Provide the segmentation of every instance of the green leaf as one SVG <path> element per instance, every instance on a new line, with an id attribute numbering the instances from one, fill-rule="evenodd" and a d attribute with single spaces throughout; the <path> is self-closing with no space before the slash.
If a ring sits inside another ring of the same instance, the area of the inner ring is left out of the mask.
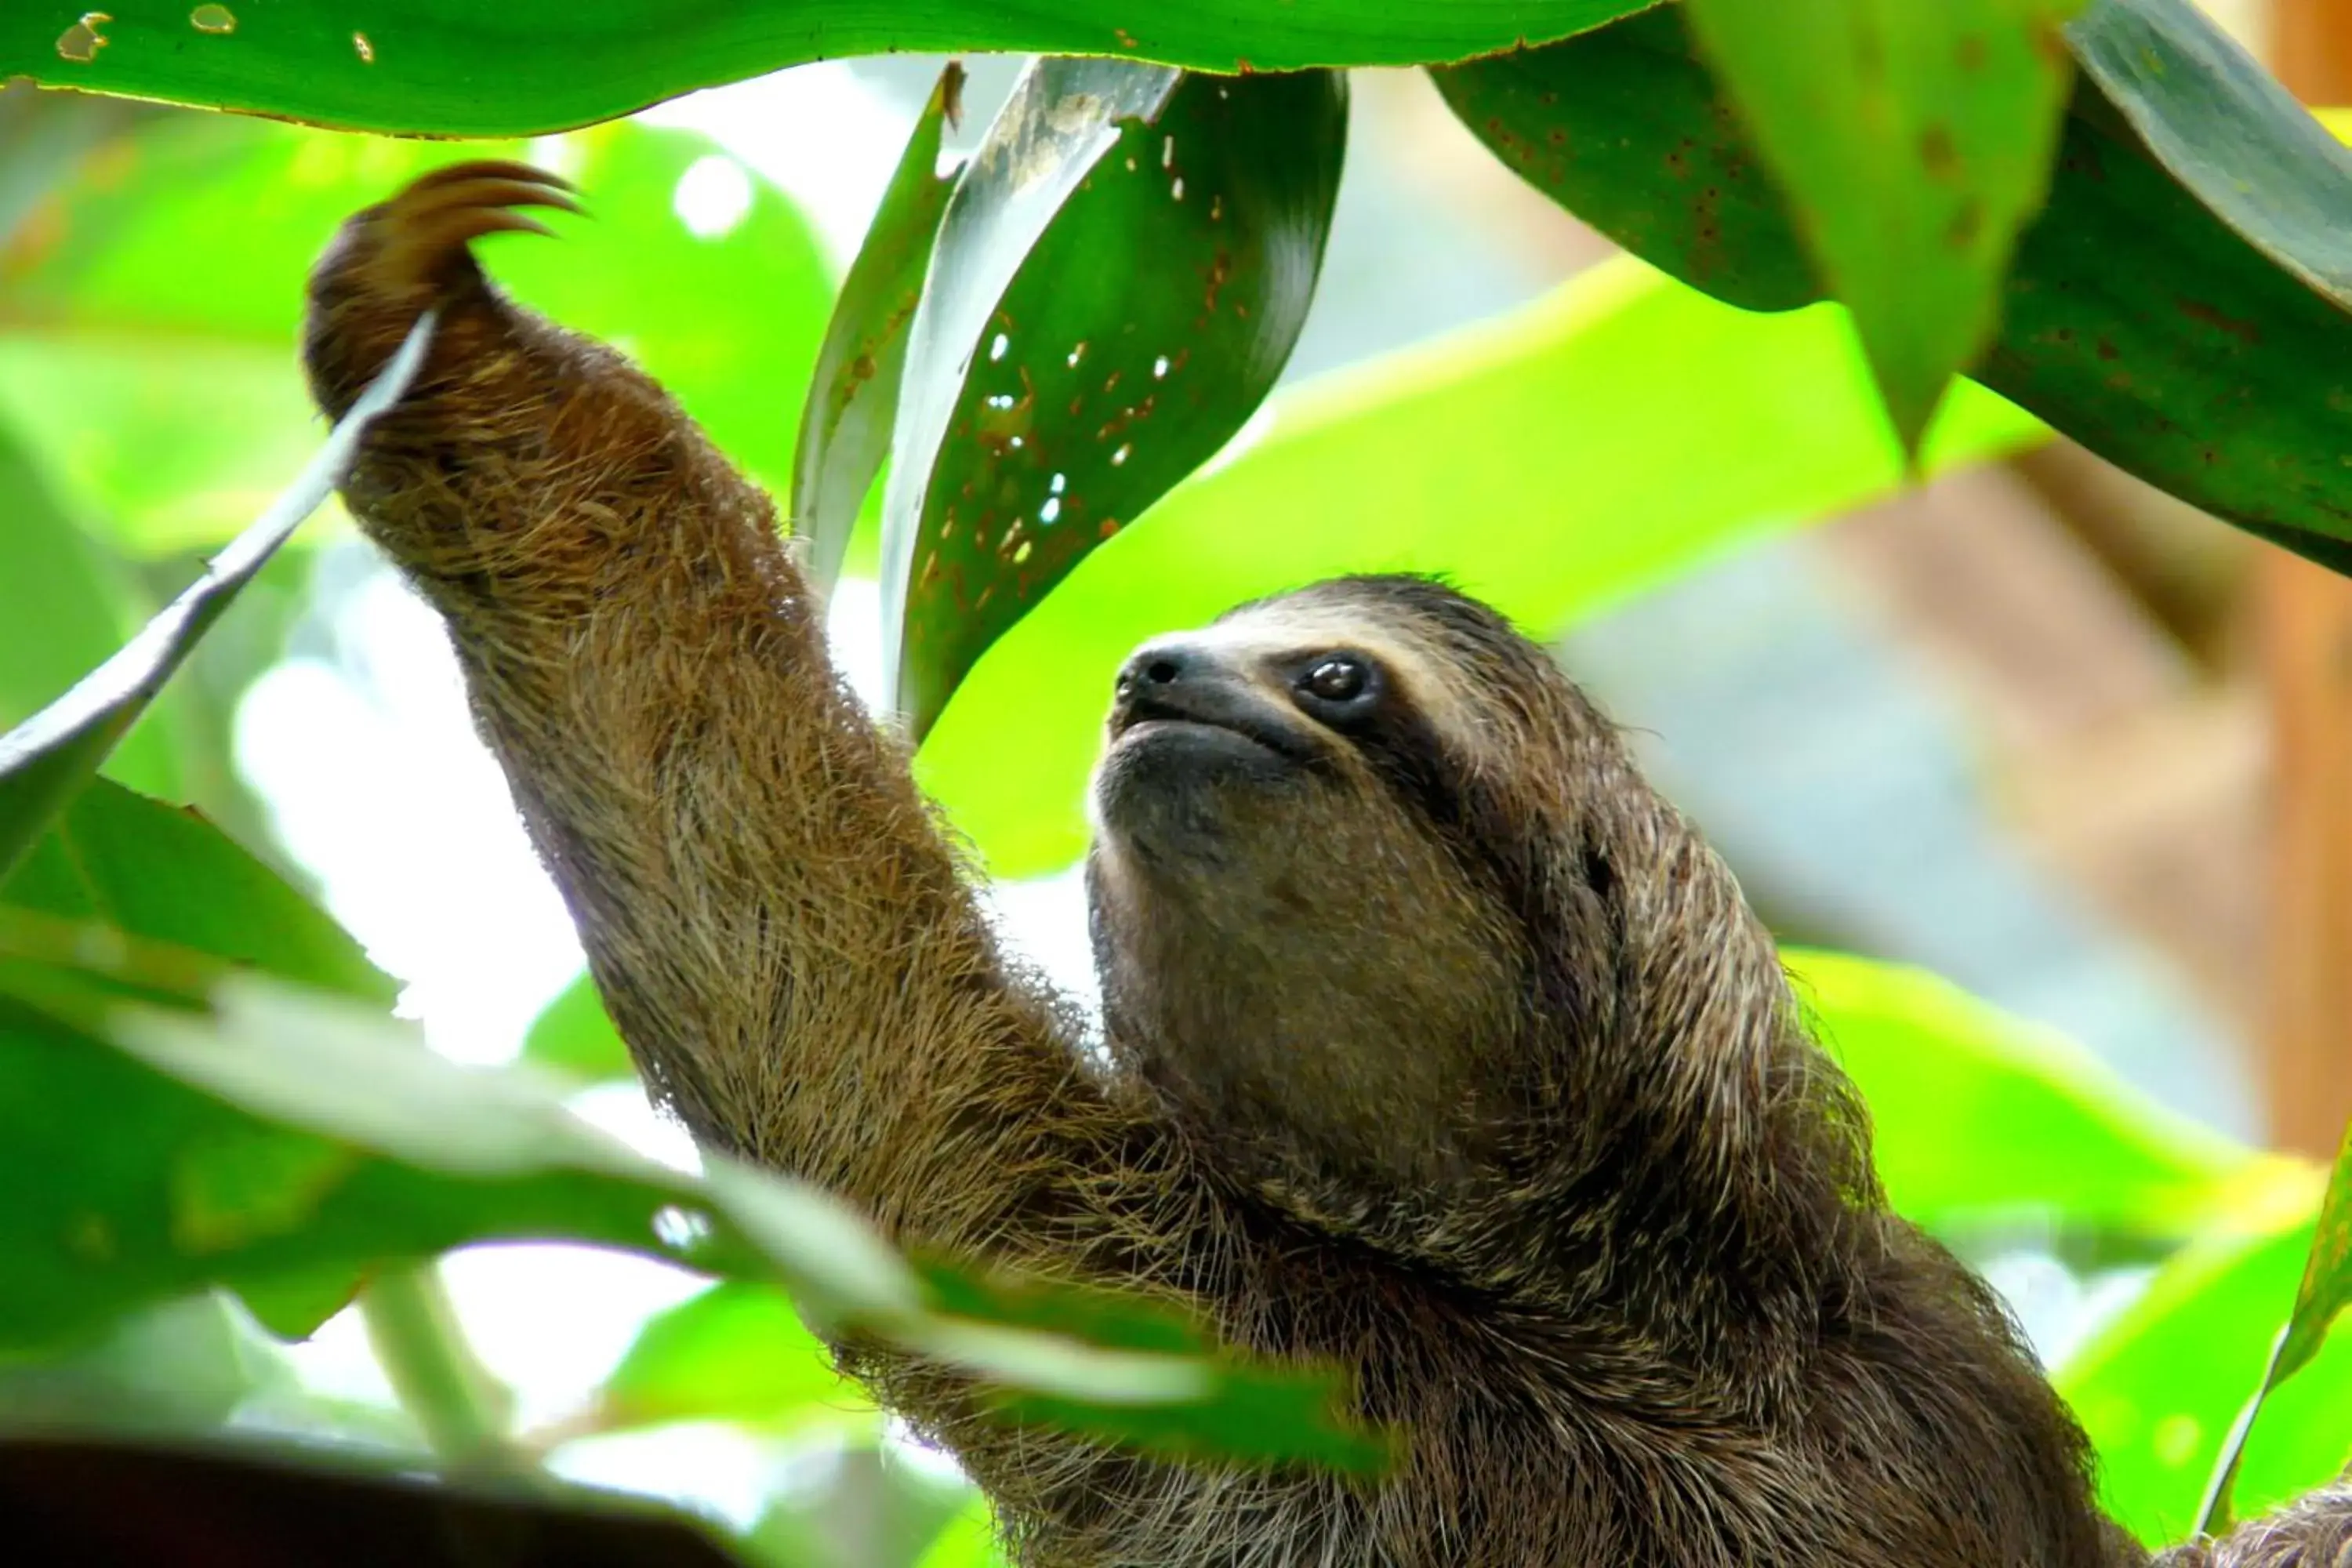
<path id="1" fill-rule="evenodd" d="M 543 1008 L 528 1030 L 520 1055 L 523 1060 L 591 1083 L 635 1079 L 635 1066 L 602 1000 L 592 976 L 583 972 Z"/>
<path id="2" fill-rule="evenodd" d="M 2091 0 L 2066 35 L 2084 72 L 2139 136 L 2148 154 L 2228 226 L 2282 268 L 2346 308 L 2352 308 L 2352 260 L 2344 243 L 2343 214 L 2352 193 L 2352 154 L 2265 69 L 2187 0 Z"/>
<path id="3" fill-rule="evenodd" d="M 2291 1316 L 2277 1338 L 2266 1370 L 2220 1457 L 2199 1521 L 2199 1531 L 2221 1530 L 2231 1517 L 2233 1489 L 2247 1442 L 2275 1390 L 2317 1359 L 2333 1326 L 2352 1300 L 2352 1129 L 2347 1129 L 2315 1227 Z M 2347 1436 L 2340 1430 L 2334 1435 L 2340 1447 Z"/>
<path id="4" fill-rule="evenodd" d="M 297 472 L 317 445 L 316 415 L 293 366 L 291 337 L 252 341 L 206 336 L 201 324 L 157 322 L 121 337 L 97 324 L 0 325 L 0 415 L 41 455 L 61 500 L 70 503 L 87 532 L 137 558 L 215 548 L 266 507 L 288 474 Z"/>
<path id="5" fill-rule="evenodd" d="M 1999 1010 L 1921 968 L 1790 949 L 1787 966 L 1822 1039 L 1867 1100 L 1886 1196 L 1913 1221 L 1947 1234 L 2032 1216 L 2141 1239 L 2172 1239 L 2224 1215 L 2231 1202 L 2278 1175 L 2275 1163 L 2157 1104 L 2068 1037 Z"/>
<path id="6" fill-rule="evenodd" d="M 258 1395 L 290 1396 L 299 1385 L 297 1376 L 284 1357 L 215 1296 L 188 1298 L 124 1319 L 96 1342 L 46 1360 L 0 1363 L 0 1426 L 58 1430 L 196 1434 L 218 1429 L 247 1400 Z"/>
<path id="7" fill-rule="evenodd" d="M 884 510 L 885 669 L 895 670 L 898 706 L 918 738 L 927 731 L 974 659 L 1088 553 L 1216 452 L 1258 406 L 1286 361 L 1312 297 L 1338 184 L 1345 127 L 1345 78 L 1323 72 L 1226 79 L 1186 74 L 1167 89 L 1162 72 L 1096 61 L 1045 61 L 1024 77 L 951 199 L 908 355 L 908 384 Z"/>
<path id="8" fill-rule="evenodd" d="M 842 284 L 802 414 L 790 513 L 794 531 L 810 542 L 806 568 L 822 591 L 831 593 L 866 500 L 887 454 L 898 403 L 908 338 L 954 179 L 937 173 L 943 131 L 960 118 L 963 68 L 952 61 L 945 68 L 905 150 L 857 256 Z"/>
<path id="9" fill-rule="evenodd" d="M 195 32 L 184 0 L 115 0 L 94 29 L 76 27 L 72 11 L 16 5 L 0 11 L 0 79 L 20 72 L 44 83 L 359 128 L 456 136 L 525 135 L 613 118 L 680 93 L 825 58 L 895 52 L 1097 54 L 1224 72 L 1447 60 L 1568 36 L 1652 2 L 1633 0 L 1291 0 L 1271 8 L 1254 0 L 1194 0 L 1182 5 L 1104 5 L 1098 0 L 1033 0 L 1015 8 L 984 0 L 914 0 L 884 8 L 854 0 L 681 8 L 660 0 L 520 0 L 492 11 L 466 0 L 247 0 L 233 34 Z"/>
<path id="10" fill-rule="evenodd" d="M 930 1265 L 919 1274 L 829 1196 L 711 1154 L 699 1179 L 649 1162 L 568 1112 L 557 1086 L 528 1069 L 469 1070 L 440 1058 L 381 1015 L 253 975 L 229 974 L 205 956 L 0 906 L 0 1187 L 16 1196 L 0 1213 L 0 1349 L 37 1347 L 87 1333 L 130 1309 L 225 1281 L 318 1280 L 322 1269 L 369 1270 L 485 1240 L 546 1239 L 614 1247 L 734 1279 L 783 1283 L 830 1333 L 889 1341 L 962 1369 L 1015 1414 L 1115 1439 L 1247 1458 L 1360 1457 L 1370 1446 L 1330 1420 L 1331 1385 L 1304 1372 L 1162 1351 L 1164 1313 L 1040 1287 L 997 1288 Z M 1075 1322 L 1110 1342 L 1091 1344 L 1066 1331 Z"/>
<path id="11" fill-rule="evenodd" d="M 2274 1331 L 2293 1297 L 2312 1241 L 2315 1182 L 2270 1216 L 2245 1213 L 2237 1226 L 2194 1244 L 2166 1263 L 2143 1296 L 2061 1366 L 2055 1379 L 2098 1453 L 2101 1502 L 2112 1515 L 2151 1545 L 2180 1540 L 2191 1532 L 2215 1458 L 2250 1393 L 2260 1384 Z M 2302 1375 L 2276 1392 L 2247 1445 L 2238 1493 L 2247 1513 L 2275 1505 L 2331 1479 L 2343 1467 L 2348 1440 L 2345 1412 L 2352 1407 L 2352 1339 L 2339 1337 L 2326 1345 Z"/>
<path id="12" fill-rule="evenodd" d="M 1773 317 L 1734 310 L 1626 259 L 1594 269 L 1533 308 L 1318 381 L 1268 403 L 1264 435 L 1216 469 L 1190 480 L 1100 551 L 977 665 L 919 754 L 919 774 L 1000 877 L 1027 876 L 1069 865 L 1087 843 L 1083 798 L 1116 668 L 1145 637 L 1203 623 L 1242 602 L 1344 570 L 1443 571 L 1540 637 L 1765 530 L 1856 506 L 1899 485 L 1904 473 L 1848 325 L 1832 306 Z M 1928 446 L 1931 469 L 2015 450 L 2039 438 L 2039 426 L 1993 397 L 1966 389 L 1948 405 Z"/>
<path id="13" fill-rule="evenodd" d="M 984 1496 L 975 1491 L 966 1503 L 932 1541 L 918 1563 L 918 1568 L 1002 1568 L 1005 1561 L 999 1549 L 992 1513 Z"/>
<path id="14" fill-rule="evenodd" d="M 188 949 L 294 982 L 390 1007 L 397 988 L 367 960 L 355 940 L 268 868 L 194 813 L 142 796 L 100 777 L 75 796 L 0 888 L 0 903 L 68 920 L 99 922 L 129 934 Z"/>
<path id="15" fill-rule="evenodd" d="M 593 1426 L 600 1431 L 691 1420 L 730 1420 L 767 1428 L 793 1423 L 816 1413 L 830 1416 L 864 1415 L 871 1425 L 874 1407 L 834 1366 L 830 1352 L 806 1326 L 787 1296 L 768 1286 L 727 1281 L 649 1319 L 600 1391 Z"/>
<path id="16" fill-rule="evenodd" d="M 2069 109 L 2045 209 L 2021 236 L 2002 299 L 2000 331 L 1973 374 L 2119 466 L 2236 525 L 2340 571 L 2352 568 L 2352 469 L 2342 463 L 2342 408 L 2352 405 L 2352 313 L 2311 278 L 2341 277 L 2327 226 L 2352 197 L 2340 151 L 2325 147 L 2310 118 L 2183 0 L 2095 0 L 2065 31 L 2083 71 Z M 1728 102 L 1694 57 L 1676 12 L 1661 10 L 1550 47 L 1433 73 L 1462 120 L 1531 184 L 1650 261 L 1737 304 L 1781 307 L 1805 298 L 1809 265 L 1785 208 L 1757 176 L 1759 160 Z M 2137 121 L 2179 163 L 2170 169 L 2132 127 Z"/>
<path id="17" fill-rule="evenodd" d="M 1339 1418 L 1338 1391 L 1317 1371 L 1252 1363 L 1212 1350 L 1195 1327 L 1164 1308 L 1097 1289 L 1049 1289 L 932 1268 L 929 1281 L 947 1317 L 922 1342 L 943 1360 L 979 1367 L 1013 1357 L 1024 1374 L 991 1393 L 993 1405 L 1017 1419 L 1101 1433 L 1131 1446 L 1180 1459 L 1307 1459 L 1343 1473 L 1377 1474 L 1394 1458 L 1388 1434 L 1362 1432 Z"/>
<path id="18" fill-rule="evenodd" d="M 1995 330 L 2001 283 L 2019 230 L 2042 202 L 2070 73 L 2058 26 L 2083 0 L 1684 0 L 1691 26 L 1794 206 L 1821 277 L 1853 313 L 1899 437 L 1914 447 L 1953 376 L 1974 363 Z"/>
<path id="19" fill-rule="evenodd" d="M 428 170 L 463 156 L 537 156 L 578 181 L 598 218 L 568 226 L 562 243 L 490 244 L 485 253 L 500 287 L 530 308 L 621 347 L 659 380 L 737 461 L 781 497 L 791 479 L 793 413 L 777 405 L 804 386 L 833 299 L 833 282 L 811 227 L 787 200 L 692 132 L 610 125 L 545 145 L 462 149 L 342 136 L 219 116 L 173 115 L 148 122 L 93 159 L 90 174 L 57 193 L 42 247 L 14 268 L 0 300 L 0 408 L 60 454 L 79 499 L 132 548 L 217 542 L 257 508 L 308 451 L 314 417 L 293 364 L 309 269 L 344 218 Z M 705 187 L 739 189 L 744 204 L 723 231 L 698 234 L 677 210 L 689 174 Z"/>
<path id="20" fill-rule="evenodd" d="M 917 668 L 904 654 L 913 590 L 924 586 L 913 574 L 931 527 L 952 522 L 951 503 L 973 504 L 941 486 L 938 471 L 952 442 L 971 442 L 984 430 L 1001 445 L 1018 433 L 973 425 L 969 379 L 979 370 L 982 336 L 993 325 L 1001 335 L 1003 299 L 1069 202 L 1120 139 L 1122 120 L 1158 114 L 1174 91 L 1182 72 L 1113 60 L 1047 58 L 1030 62 L 949 196 L 904 352 L 902 390 L 889 442 L 894 459 L 884 494 L 881 551 L 884 677 L 902 717 L 919 735 L 929 721 L 917 718 L 908 690 Z M 939 673 L 950 691 L 961 669 L 950 666 Z M 991 402 L 983 408 L 993 419 L 1012 412 Z"/>
<path id="21" fill-rule="evenodd" d="M 2269 1378 L 2271 1387 L 2277 1386 L 2310 1363 L 2339 1316 L 2352 1302 L 2352 1129 L 2347 1129 L 2323 1202 L 2311 1250 L 2285 1336 Z"/>
<path id="22" fill-rule="evenodd" d="M 204 574 L 126 645 L 54 702 L 0 738 L 0 879 L 7 876 L 58 811 L 84 785 L 215 620 L 291 532 L 320 505 L 341 479 L 365 424 L 400 396 L 423 356 L 431 333 L 432 314 L 427 311 L 392 360 L 352 406 L 307 469 L 260 520 L 231 544 Z"/>
<path id="23" fill-rule="evenodd" d="M 0 726 L 21 721 L 110 653 L 136 621 L 137 596 L 120 564 L 90 540 L 58 494 L 37 457 L 39 442 L 23 439 L 4 415 L 0 417 L 0 583 L 8 584 L 8 614 L 0 619 Z M 156 731 L 143 730 L 133 735 L 111 764 L 114 773 L 147 788 L 169 792 L 181 783 L 174 759 Z"/>
<path id="24" fill-rule="evenodd" d="M 2178 1238 L 2223 1215 L 2228 1201 L 2257 1185 L 2271 1164 L 2263 1157 L 2153 1103 L 2076 1044 L 2053 1031 L 2009 1016 L 1925 971 L 1828 952 L 1790 951 L 1787 962 L 1821 1039 L 1862 1089 L 1872 1115 L 1878 1170 L 1896 1209 L 1929 1228 L 1946 1234 L 2032 1217 L 2139 1238 Z"/>
<path id="25" fill-rule="evenodd" d="M 1780 192 L 1767 176 L 1737 112 L 1695 58 L 1681 5 L 1662 5 L 1554 47 L 1516 51 L 1428 73 L 1453 111 L 1511 171 L 1642 258 L 1715 297 L 1747 310 L 1784 311 L 1824 298 Z"/>

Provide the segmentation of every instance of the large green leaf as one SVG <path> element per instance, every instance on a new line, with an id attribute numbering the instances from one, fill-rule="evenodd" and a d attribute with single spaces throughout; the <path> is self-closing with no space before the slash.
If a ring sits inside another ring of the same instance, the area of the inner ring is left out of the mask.
<path id="1" fill-rule="evenodd" d="M 2273 1215 L 2243 1215 L 2238 1228 L 2215 1234 L 2169 1259 L 2141 1298 L 2059 1368 L 2055 1380 L 2097 1448 L 2102 1502 L 2112 1514 L 2151 1544 L 2180 1540 L 2191 1531 L 2213 1463 L 2249 1394 L 2261 1382 L 2273 1337 L 2293 1300 L 2313 1237 L 2311 1187 L 2305 1187 L 2302 1202 L 2284 1204 Z M 2329 1341 L 2302 1374 L 2275 1392 L 2248 1442 L 2237 1488 L 2242 1511 L 2252 1514 L 2324 1483 L 2343 1468 L 2352 1436 L 2352 1336 Z"/>
<path id="2" fill-rule="evenodd" d="M 205 574 L 125 645 L 56 700 L 0 738 L 0 879 L 11 872 L 49 821 L 91 777 L 207 629 L 268 559 L 339 484 L 368 420 L 398 399 L 423 358 L 433 326 L 429 311 L 411 332 L 394 359 L 358 398 L 311 463 L 263 517 L 222 552 Z"/>
<path id="3" fill-rule="evenodd" d="M 390 1007 L 396 991 L 392 981 L 370 963 L 352 937 L 257 859 L 193 813 L 132 793 L 101 777 L 78 795 L 0 887 L 0 905 L 101 925 L 142 938 L 191 949 L 286 980 Z"/>
<path id="4" fill-rule="evenodd" d="M 947 65 L 904 151 L 856 259 L 843 281 L 802 414 L 790 513 L 794 531 L 808 542 L 807 571 L 822 590 L 829 593 L 836 581 L 862 509 L 888 450 L 898 402 L 908 335 L 954 180 L 937 170 L 944 130 L 959 118 L 963 72 L 960 63 Z"/>
<path id="5" fill-rule="evenodd" d="M 1035 1289 L 1009 1292 L 929 1264 L 919 1274 L 824 1195 L 714 1155 L 698 1179 L 652 1163 L 570 1114 L 557 1087 L 527 1069 L 470 1070 L 441 1058 L 381 1014 L 252 975 L 229 975 L 212 956 L 0 907 L 0 1189 L 13 1195 L 0 1211 L 0 1347 L 37 1346 L 90 1332 L 127 1310 L 211 1285 L 369 1268 L 485 1240 L 538 1238 L 610 1246 L 730 1277 L 782 1282 L 828 1331 L 891 1340 L 970 1371 L 1017 1413 L 1116 1438 L 1223 1450 L 1238 1433 L 1244 1454 L 1378 1463 L 1382 1448 L 1332 1424 L 1329 1385 L 1290 1369 L 1253 1369 L 1171 1350 L 1159 1312 Z"/>
<path id="6" fill-rule="evenodd" d="M 2330 226 L 2352 197 L 2344 158 L 2309 117 L 2183 0 L 2095 0 L 2064 35 L 2084 70 L 2069 110 L 2047 205 L 2021 238 L 2002 299 L 2000 331 L 1973 374 L 2123 468 L 2248 530 L 2341 570 L 2352 565 L 2352 468 L 2343 464 L 2342 408 L 2352 404 L 2352 318 L 2336 294 L 2343 265 Z M 1458 114 L 1509 166 L 1582 217 L 1658 266 L 1738 304 L 1781 307 L 1807 298 L 1805 253 L 1732 109 L 1692 52 L 1678 8 L 1666 8 L 1556 46 L 1433 73 Z"/>
<path id="7" fill-rule="evenodd" d="M 2257 1188 L 2273 1165 L 2256 1153 L 2155 1105 L 2070 1039 L 1999 1011 L 1925 971 L 1827 952 L 1790 952 L 1789 966 L 1822 1039 L 1864 1092 L 1875 1131 L 1878 1170 L 1895 1207 L 1929 1228 L 1948 1233 L 2034 1219 L 2145 1238 L 2179 1238 L 2216 1219 L 2228 1201 Z"/>
<path id="8" fill-rule="evenodd" d="M 234 31 L 198 30 L 184 0 L 112 0 L 112 10 L 85 26 L 66 8 L 16 4 L 0 10 L 0 79 L 21 73 L 41 82 L 358 128 L 469 136 L 529 134 L 615 117 L 670 96 L 814 59 L 903 51 L 1097 54 L 1226 72 L 1447 60 L 1568 36 L 1654 1 L 1651 0 L 1192 0 L 1178 5 L 1080 0 L 913 0 L 882 8 L 863 0 L 803 0 L 792 4 L 678 6 L 667 0 L 517 0 L 492 10 L 467 0 L 273 0 L 232 5 Z"/>
<path id="9" fill-rule="evenodd" d="M 59 451 L 84 503 L 140 546 L 219 541 L 273 491 L 307 447 L 313 414 L 292 366 L 308 270 L 343 219 L 432 167 L 470 155 L 543 156 L 580 184 L 598 220 L 569 226 L 562 244 L 491 244 L 485 256 L 501 288 L 560 321 L 620 345 L 666 385 L 728 452 L 781 497 L 791 479 L 793 405 L 814 363 L 834 287 L 812 229 L 778 191 L 748 174 L 698 134 L 632 125 L 607 126 L 541 147 L 451 148 L 333 134 L 226 117 L 178 114 L 146 122 L 92 157 L 82 178 L 57 192 L 38 245 L 14 258 L 0 297 L 0 408 Z M 698 233 L 678 212 L 689 173 L 702 186 L 736 191 L 743 203 L 723 231 Z"/>
<path id="10" fill-rule="evenodd" d="M 1822 275 L 1853 315 L 1895 426 L 1906 444 L 1915 443 L 1952 377 L 1975 361 L 1994 330 L 2001 282 L 2019 228 L 2042 202 L 2069 74 L 2057 26 L 2083 0 L 1685 0 L 1691 24 L 1794 206 Z"/>
<path id="11" fill-rule="evenodd" d="M 1345 127 L 1345 79 L 1326 71 L 1226 79 L 1095 61 L 1043 60 L 1025 76 L 951 198 L 910 341 L 894 468 L 884 503 L 885 670 L 895 670 L 898 706 L 918 737 L 928 731 L 973 659 L 1093 550 L 1214 453 L 1261 403 L 1288 357 L 1313 294 L 1338 184 Z"/>
<path id="12" fill-rule="evenodd" d="M 1595 269 L 1537 307 L 1324 379 L 1268 403 L 1265 433 L 1223 467 L 1190 481 L 1097 552 L 977 665 L 919 754 L 919 773 L 1002 877 L 1030 875 L 1067 866 L 1084 849 L 1084 790 L 1117 667 L 1147 637 L 1203 623 L 1243 601 L 1345 570 L 1442 570 L 1542 636 L 1759 531 L 1856 506 L 1899 485 L 1904 471 L 1846 321 L 1832 306 L 1772 317 L 1737 311 L 1627 259 Z M 1966 388 L 1947 408 L 1928 446 L 1931 469 L 2013 450 L 2040 438 L 2039 426 L 1999 400 Z"/>

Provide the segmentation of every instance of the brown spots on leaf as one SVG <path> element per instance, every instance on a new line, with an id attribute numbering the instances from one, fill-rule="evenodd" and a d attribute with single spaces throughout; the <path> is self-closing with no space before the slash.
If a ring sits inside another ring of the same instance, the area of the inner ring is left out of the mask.
<path id="1" fill-rule="evenodd" d="M 2062 70 L 2068 67 L 2070 54 L 2062 26 L 2053 16 L 2045 13 L 2033 17 L 2029 28 L 2031 41 L 2035 53 L 2046 68 Z"/>
<path id="2" fill-rule="evenodd" d="M 2095 351 L 2099 360 L 2111 362 L 2119 358 L 2119 352 L 2115 343 L 2108 338 L 2103 336 L 2095 341 Z"/>
<path id="3" fill-rule="evenodd" d="M 1118 531 L 1122 525 L 1116 518 L 1105 517 L 1097 527 L 1097 537 L 1101 540 L 1108 540 Z"/>
<path id="4" fill-rule="evenodd" d="M 1957 251 L 1966 251 L 1973 248 L 1982 236 L 1985 226 L 1985 210 L 1981 200 L 1972 196 L 1962 203 L 1948 225 L 1945 237 L 1947 247 Z"/>
<path id="5" fill-rule="evenodd" d="M 1113 34 L 1121 48 L 1131 51 L 1138 49 L 1139 46 L 1134 37 L 1125 29 L 1114 27 Z"/>
<path id="6" fill-rule="evenodd" d="M 1949 127 L 1938 121 L 1927 127 L 1921 134 L 1919 144 L 1920 160 L 1929 176 L 1939 181 L 1949 182 L 1960 174 L 1960 157 Z"/>
<path id="7" fill-rule="evenodd" d="M 373 64 L 376 58 L 373 46 L 363 33 L 354 32 L 352 37 L 356 55 L 362 64 Z"/>
<path id="8" fill-rule="evenodd" d="M 93 62 L 109 42 L 101 29 L 114 19 L 110 14 L 96 11 L 84 14 L 58 37 L 56 48 L 60 58 L 71 63 L 87 64 Z"/>
<path id="9" fill-rule="evenodd" d="M 1877 26 L 1865 24 L 1853 33 L 1853 60 L 1857 72 L 1865 79 L 1874 81 L 1884 78 L 1886 68 L 1885 40 Z"/>
<path id="10" fill-rule="evenodd" d="M 2253 322 L 2230 316 L 2216 307 L 2202 301 L 2183 298 L 2177 301 L 2178 310 L 2185 316 L 2250 345 L 2260 344 L 2261 331 Z"/>
<path id="11" fill-rule="evenodd" d="M 1212 313 L 1216 310 L 1220 293 L 1232 278 L 1232 258 L 1229 252 L 1220 250 L 1213 257 L 1206 271 L 1206 285 L 1204 292 L 1204 310 Z"/>
<path id="12" fill-rule="evenodd" d="M 190 16 L 191 26 L 199 32 L 218 35 L 233 33 L 236 26 L 236 18 L 226 5 L 205 4 L 195 6 Z"/>
<path id="13" fill-rule="evenodd" d="M 1981 70 L 1988 63 L 1990 52 L 1986 40 L 1980 34 L 1968 34 L 1958 40 L 1956 48 L 1956 60 L 1961 71 L 1972 73 Z"/>

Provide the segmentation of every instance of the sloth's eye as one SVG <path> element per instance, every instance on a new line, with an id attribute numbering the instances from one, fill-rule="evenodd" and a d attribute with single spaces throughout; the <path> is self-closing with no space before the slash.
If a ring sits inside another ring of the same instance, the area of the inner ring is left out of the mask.
<path id="1" fill-rule="evenodd" d="M 1316 659 L 1297 680 L 1296 689 L 1313 708 L 1331 712 L 1334 716 L 1368 708 L 1378 695 L 1374 668 L 1364 658 L 1349 654 L 1331 654 Z"/>

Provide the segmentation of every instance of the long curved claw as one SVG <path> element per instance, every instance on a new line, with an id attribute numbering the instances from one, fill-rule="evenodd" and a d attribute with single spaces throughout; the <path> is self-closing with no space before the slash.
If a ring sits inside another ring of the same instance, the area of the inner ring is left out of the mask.
<path id="1" fill-rule="evenodd" d="M 368 215 L 365 226 L 375 242 L 365 263 L 374 286 L 395 293 L 446 286 L 467 262 L 467 247 L 476 238 L 497 232 L 552 233 L 544 224 L 513 208 L 538 207 L 579 213 L 583 210 L 567 181 L 530 166 L 505 161 L 478 161 L 446 166 L 422 176 Z"/>

